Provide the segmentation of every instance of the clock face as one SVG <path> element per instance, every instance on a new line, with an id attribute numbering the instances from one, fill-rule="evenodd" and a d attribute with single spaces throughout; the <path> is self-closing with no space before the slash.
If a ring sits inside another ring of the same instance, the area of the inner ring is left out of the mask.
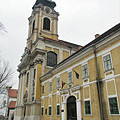
<path id="1" fill-rule="evenodd" d="M 50 8 L 46 7 L 45 10 L 45 11 L 48 15 L 51 11 Z"/>

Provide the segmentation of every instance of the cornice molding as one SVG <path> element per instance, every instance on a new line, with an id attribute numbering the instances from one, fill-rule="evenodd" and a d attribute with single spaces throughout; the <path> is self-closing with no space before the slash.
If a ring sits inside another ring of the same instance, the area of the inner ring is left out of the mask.
<path id="1" fill-rule="evenodd" d="M 48 79 L 48 78 L 53 76 L 55 74 L 63 69 L 68 67 L 72 64 L 73 64 L 82 58 L 83 58 L 93 53 L 93 45 L 97 46 L 96 47 L 96 52 L 100 49 L 104 48 L 104 47 L 108 46 L 108 44 L 115 42 L 117 40 L 119 40 L 115 38 L 120 37 L 120 31 L 115 32 L 117 33 L 113 33 L 107 36 L 94 44 L 90 44 L 92 45 L 86 47 L 85 49 L 81 50 L 69 57 L 64 61 L 59 64 L 58 63 L 58 67 L 57 65 L 56 68 L 51 69 L 49 72 L 41 77 L 40 78 L 41 81 Z"/>

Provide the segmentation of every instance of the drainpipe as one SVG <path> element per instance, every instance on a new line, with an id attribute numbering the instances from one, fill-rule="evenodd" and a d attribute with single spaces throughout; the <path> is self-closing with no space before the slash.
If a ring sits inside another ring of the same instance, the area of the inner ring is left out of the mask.
<path id="1" fill-rule="evenodd" d="M 98 65 L 96 52 L 96 48 L 95 44 L 93 44 L 93 48 L 95 60 L 96 67 L 97 77 L 97 87 L 98 91 L 97 89 L 98 93 L 98 97 L 99 101 L 100 112 L 101 120 L 104 120 L 103 109 L 102 98 L 101 93 L 100 82 L 100 78 Z"/>

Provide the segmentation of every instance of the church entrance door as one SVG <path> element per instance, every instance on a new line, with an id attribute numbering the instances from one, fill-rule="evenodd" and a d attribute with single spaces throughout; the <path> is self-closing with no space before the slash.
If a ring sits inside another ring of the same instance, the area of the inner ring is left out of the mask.
<path id="1" fill-rule="evenodd" d="M 77 116 L 76 103 L 76 98 L 74 96 L 70 96 L 67 100 L 67 120 L 77 120 Z"/>

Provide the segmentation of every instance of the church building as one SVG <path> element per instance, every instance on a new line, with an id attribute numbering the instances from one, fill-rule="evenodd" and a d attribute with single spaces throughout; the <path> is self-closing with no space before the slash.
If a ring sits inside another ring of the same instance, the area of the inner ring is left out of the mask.
<path id="1" fill-rule="evenodd" d="M 72 43 L 64 41 L 59 39 L 58 30 L 58 20 L 59 14 L 54 8 L 56 7 L 56 3 L 51 0 L 36 0 L 36 1 L 32 8 L 32 15 L 28 18 L 29 22 L 29 28 L 27 41 L 27 45 L 21 58 L 20 63 L 18 66 L 19 77 L 18 96 L 17 100 L 15 113 L 14 120 L 119 120 L 120 118 L 120 23 L 105 32 L 101 35 L 96 35 L 95 39 L 86 45 L 82 46 Z"/>

